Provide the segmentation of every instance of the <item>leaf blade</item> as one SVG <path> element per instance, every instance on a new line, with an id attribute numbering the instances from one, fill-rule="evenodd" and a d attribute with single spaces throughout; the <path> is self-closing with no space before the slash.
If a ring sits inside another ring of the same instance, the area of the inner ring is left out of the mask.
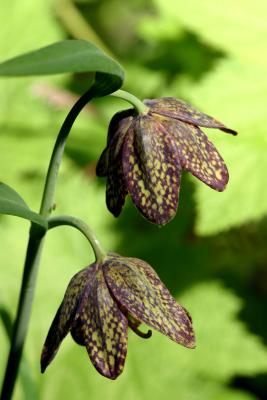
<path id="1" fill-rule="evenodd" d="M 31 221 L 43 228 L 47 229 L 47 223 L 46 219 L 37 213 L 31 211 L 25 202 L 17 192 L 7 185 L 1 182 L 0 185 L 0 213 L 10 215 L 17 216 Z"/>
<path id="2" fill-rule="evenodd" d="M 0 76 L 27 76 L 48 75 L 64 73 L 82 73 L 89 72 L 96 73 L 96 80 L 110 78 L 112 83 L 109 90 L 113 91 L 120 87 L 124 77 L 124 73 L 120 65 L 110 57 L 105 54 L 93 44 L 84 40 L 64 40 L 12 58 L 0 63 Z"/>

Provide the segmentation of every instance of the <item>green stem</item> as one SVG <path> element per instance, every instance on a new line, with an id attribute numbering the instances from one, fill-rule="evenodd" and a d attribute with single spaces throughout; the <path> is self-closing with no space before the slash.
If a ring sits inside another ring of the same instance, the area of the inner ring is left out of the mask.
<path id="1" fill-rule="evenodd" d="M 127 101 L 128 102 L 134 106 L 138 113 L 146 113 L 148 112 L 148 108 L 143 102 L 133 95 L 123 90 L 117 90 L 117 91 L 111 94 L 111 96 L 117 97 Z"/>
<path id="2" fill-rule="evenodd" d="M 40 214 L 44 216 L 49 216 L 53 208 L 56 183 L 59 169 L 67 138 L 73 124 L 75 120 L 80 112 L 84 107 L 94 96 L 94 87 L 92 87 L 81 97 L 79 99 L 74 105 L 67 116 L 59 132 L 53 151 L 50 162 L 46 179 L 42 201 L 40 209 Z"/>
<path id="3" fill-rule="evenodd" d="M 94 233 L 87 224 L 83 221 L 77 218 L 71 216 L 65 215 L 61 215 L 63 216 L 58 216 L 49 218 L 48 221 L 48 229 L 51 229 L 58 226 L 65 225 L 71 226 L 76 228 L 77 229 L 87 238 L 91 245 L 93 249 L 96 259 L 96 261 L 100 262 L 106 255 L 106 253 L 103 248 L 99 241 L 96 237 Z"/>
<path id="4" fill-rule="evenodd" d="M 29 323 L 30 315 L 41 254 L 44 242 L 45 232 L 41 232 L 37 230 L 35 224 L 31 226 L 26 256 L 19 300 L 17 312 L 13 330 L 10 350 L 5 373 L 0 400 L 10 400 L 13 392 L 17 376 Z M 66 141 L 72 126 L 79 113 L 90 100 L 94 97 L 95 90 L 92 86 L 74 105 L 68 114 L 62 126 L 58 135 L 50 161 L 44 189 L 40 212 L 41 215 L 48 217 L 53 209 L 54 197 L 58 173 Z"/>

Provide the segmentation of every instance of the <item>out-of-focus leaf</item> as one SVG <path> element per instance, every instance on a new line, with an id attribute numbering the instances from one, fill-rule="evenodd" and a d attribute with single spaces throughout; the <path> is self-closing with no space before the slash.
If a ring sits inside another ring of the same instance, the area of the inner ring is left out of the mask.
<path id="1" fill-rule="evenodd" d="M 267 159 L 266 102 L 267 80 L 265 71 L 260 68 L 244 65 L 232 60 L 228 60 L 219 64 L 217 68 L 199 83 L 186 86 L 184 92 L 189 100 L 209 114 L 214 115 L 240 133 L 237 137 L 233 138 L 213 132 L 208 132 L 209 136 L 219 149 L 229 169 L 230 179 L 226 190 L 220 194 L 211 190 L 195 181 L 197 187 L 196 194 L 196 201 L 198 212 L 197 224 L 196 229 L 199 234 L 210 234 L 236 226 L 251 220 L 258 219 L 267 214 L 267 190 L 266 181 Z"/>
<path id="2" fill-rule="evenodd" d="M 176 295 L 180 287 L 185 293 L 177 298 L 192 314 L 197 337 L 197 348 L 193 351 L 185 350 L 155 332 L 150 340 L 146 341 L 129 333 L 129 349 L 124 374 L 115 382 L 109 382 L 98 375 L 91 365 L 86 352 L 69 338 L 65 339 L 56 359 L 43 377 L 38 370 L 40 351 L 49 325 L 71 276 L 92 260 L 93 255 L 84 238 L 76 231 L 67 227 L 61 227 L 49 233 L 42 260 L 30 328 L 25 350 L 42 400 L 55 400 L 59 398 L 83 400 L 89 396 L 93 400 L 106 397 L 115 400 L 122 397 L 126 400 L 161 400 L 166 397 L 184 400 L 256 400 L 257 396 L 229 386 L 237 374 L 253 377 L 257 373 L 266 374 L 266 348 L 239 320 L 245 316 L 239 313 L 242 303 L 237 295 L 210 280 L 221 270 L 216 261 L 221 253 L 212 260 L 216 239 L 205 238 L 200 240 L 192 232 L 194 205 L 190 193 L 182 198 L 176 219 L 163 230 L 148 227 L 131 206 L 125 209 L 121 219 L 116 221 L 106 212 L 103 187 L 93 179 L 93 163 L 79 175 L 65 156 L 60 176 L 56 200 L 56 212 L 74 214 L 87 220 L 108 249 L 130 256 L 141 256 L 155 267 Z M 241 171 L 248 146 L 262 147 L 266 89 L 263 83 L 260 97 L 258 81 L 265 81 L 259 64 L 265 57 L 265 49 L 256 54 L 254 67 L 252 58 L 248 69 L 241 60 L 248 59 L 247 55 L 239 56 L 239 62 L 229 61 L 229 72 L 220 73 L 222 63 L 205 80 L 191 83 L 189 67 L 182 70 L 184 83 L 178 78 L 181 71 L 174 72 L 165 80 L 165 69 L 169 72 L 167 61 L 162 71 L 155 71 L 144 62 L 155 43 L 147 38 L 150 32 L 144 32 L 143 39 L 151 45 L 135 40 L 134 25 L 123 12 L 118 1 L 94 2 L 83 8 L 94 21 L 94 10 L 98 7 L 101 21 L 93 22 L 106 43 L 114 43 L 121 55 L 128 48 L 124 62 L 130 65 L 128 76 L 130 91 L 149 98 L 151 91 L 158 95 L 175 95 L 191 101 L 200 109 L 217 117 L 230 126 L 239 130 L 239 137 L 233 138 L 214 131 L 207 132 L 226 160 L 230 171 L 230 181 L 226 192 L 218 194 L 218 200 L 231 191 L 235 173 L 233 159 L 238 158 L 239 142 L 244 149 Z M 0 120 L 5 123 L 1 141 L 2 179 L 12 183 L 35 210 L 39 203 L 45 169 L 54 135 L 67 111 L 57 112 L 31 93 L 31 78 L 0 80 Z M 2 59 L 63 38 L 51 10 L 50 0 L 14 0 L 2 4 L 0 19 L 1 25 L 0 50 Z M 194 32 L 204 44 L 222 49 L 226 58 L 245 49 L 247 40 L 242 41 L 240 51 L 236 42 L 220 44 L 215 32 L 211 36 L 209 24 L 213 22 L 209 15 L 201 11 L 211 5 L 211 1 L 178 3 L 182 9 L 195 7 L 185 23 L 179 23 L 177 15 L 184 17 L 173 0 L 163 0 L 171 6 L 172 22 L 171 28 L 164 14 L 158 14 L 156 21 L 161 21 L 160 32 L 168 38 L 175 52 L 178 29 Z M 2 297 L 11 310 L 16 306 L 20 276 L 17 272 L 25 253 L 27 225 L 9 217 L 0 227 L 1 248 L 14 248 L 11 258 L 9 252 L 2 251 L 0 288 Z M 87 151 L 93 161 L 96 146 L 104 146 L 104 129 L 95 130 L 85 112 L 78 121 L 66 151 L 79 154 L 83 148 L 85 163 Z M 239 257 L 241 229 L 233 239 L 224 234 L 228 272 L 235 270 L 243 271 L 244 266 Z M 217 194 L 208 188 L 207 195 L 200 205 L 216 213 L 213 217 L 215 231 L 223 220 L 226 204 L 220 208 L 215 200 L 209 204 L 207 198 Z M 231 12 L 241 5 L 237 0 L 229 9 L 222 12 L 222 25 L 231 18 L 235 23 L 240 14 L 244 20 L 244 11 L 237 16 Z M 7 349 L 6 338 L 0 328 L 1 355 L 0 360 L 0 381 L 3 373 Z M 265 264 L 267 250 L 262 245 L 259 250 L 260 260 L 247 257 L 245 267 L 254 270 L 254 262 Z M 107 98 L 104 102 L 105 121 L 112 116 L 114 104 Z M 247 195 L 239 197 L 240 185 L 235 184 L 238 207 L 242 207 Z M 180 59 L 193 63 L 190 52 L 183 48 Z M 212 24 L 217 30 L 224 29 L 227 35 L 228 24 L 220 27 L 220 17 Z M 234 245 L 235 259 L 228 254 L 227 239 Z M 53 85 L 63 84 L 62 77 L 47 77 L 45 81 L 53 79 Z M 196 29 L 190 23 L 190 19 L 207 21 Z M 24 399 L 19 383 L 14 396 L 16 400 Z M 144 11 L 139 14 L 142 18 L 151 12 L 145 1 Z M 203 212 L 199 209 L 198 229 L 205 229 L 200 224 Z M 255 318 L 252 316 L 249 327 L 255 331 Z M 131 1 L 138 9 L 144 0 Z M 243 32 L 248 41 L 250 23 Z M 259 10 L 254 10 L 248 18 L 252 21 Z M 22 153 L 20 146 L 14 146 L 22 140 L 25 145 Z M 250 142 L 251 132 L 257 137 L 254 143 Z M 231 37 L 241 35 L 231 28 Z M 197 189 L 197 199 L 204 186 L 200 185 Z M 117 10 L 114 18 L 110 18 L 112 8 Z M 203 68 L 203 75 L 215 67 Z M 155 34 L 152 39 L 160 41 L 160 34 Z M 258 43 L 253 48 L 250 44 L 248 50 L 252 54 Z M 201 45 L 194 41 L 194 45 L 201 52 Z M 140 74 L 136 81 L 136 72 L 140 68 Z M 184 178 L 182 192 L 188 180 Z M 236 204 L 235 199 L 231 196 L 231 204 Z M 225 7 L 214 2 L 214 7 Z M 263 330 L 265 325 L 263 312 L 262 322 Z M 148 87 L 142 84 L 149 79 Z M 242 3 L 247 10 L 247 0 Z M 261 313 L 255 309 L 252 315 Z M 138 17 L 133 11 L 133 20 Z"/>
<path id="3" fill-rule="evenodd" d="M 267 8 L 267 2 L 264 0 L 235 0 L 235 2 L 228 0 L 219 3 L 212 0 L 202 0 L 204 1 L 192 0 L 184 1 L 177 7 L 176 0 L 153 0 L 159 11 L 161 13 L 162 19 L 166 18 L 172 21 L 175 19 L 178 24 L 187 29 L 195 32 L 206 42 L 222 50 L 244 62 L 255 64 L 267 67 L 267 53 L 262 50 L 266 48 L 267 26 L 266 22 Z"/>
<path id="4" fill-rule="evenodd" d="M 206 0 L 202 2 L 191 0 L 182 3 L 178 10 L 174 5 L 174 0 L 153 0 L 166 19 L 176 19 L 177 23 L 200 36 L 206 43 L 224 51 L 228 57 L 217 63 L 216 67 L 207 73 L 201 81 L 195 82 L 187 78 L 181 79 L 177 78 L 172 84 L 170 89 L 174 95 L 177 91 L 203 111 L 218 118 L 226 124 L 239 132 L 239 136 L 233 140 L 228 137 L 210 132 L 209 135 L 218 147 L 229 169 L 230 177 L 228 186 L 224 193 L 216 193 L 195 181 L 197 186 L 196 199 L 198 214 L 196 230 L 201 234 L 212 234 L 264 216 L 267 212 L 267 193 L 265 172 L 267 168 L 266 154 L 267 150 L 267 139 L 266 126 L 267 122 L 266 101 L 267 80 L 266 75 L 267 58 L 266 54 L 267 40 L 267 25 L 265 19 L 267 11 L 267 3 L 263 0 L 237 0 L 233 5 L 229 0 L 219 5 L 212 0 Z"/>
<path id="5" fill-rule="evenodd" d="M 23 395 L 25 400 L 27 400 L 30 398 L 37 400 L 39 397 L 35 383 L 32 376 L 32 372 L 27 361 L 23 355 L 20 368 L 21 374 L 20 379 L 21 377 L 21 383 Z M 0 323 L 1 321 L 10 343 L 12 336 L 12 319 L 8 309 L 0 304 Z"/>
<path id="6" fill-rule="evenodd" d="M 138 32 L 140 36 L 148 41 L 153 43 L 157 40 L 161 41 L 168 38 L 172 39 L 175 37 L 179 38 L 183 33 L 183 28 L 177 24 L 176 18 L 164 18 L 160 15 L 156 16 L 150 16 L 142 19 L 139 24 L 138 28 Z M 157 29 L 154 28 L 156 23 Z"/>
<path id="7" fill-rule="evenodd" d="M 1 61 L 31 50 L 63 39 L 63 33 L 52 12 L 51 5 L 51 1 L 37 0 L 15 0 L 11 1 L 1 2 L 0 23 L 1 27 L 0 44 L 0 59 Z M 28 78 L 14 79 L 15 78 L 6 79 L 0 79 L 0 121 L 17 123 L 21 124 L 39 122 L 42 118 L 42 123 L 49 120 L 49 113 L 45 110 L 40 101 L 36 101 L 30 90 L 30 86 L 35 78 Z M 64 76 L 51 76 L 44 79 L 55 82 L 62 82 Z"/>
<path id="8" fill-rule="evenodd" d="M 0 182 L 0 213 L 5 214 L 17 216 L 31 221 L 44 228 L 47 229 L 47 222 L 45 218 L 38 214 L 30 210 L 27 205 L 17 192 L 10 187 L 5 184 Z"/>
<path id="9" fill-rule="evenodd" d="M 240 301 L 232 294 L 216 283 L 196 285 L 178 300 L 189 309 L 192 315 L 197 336 L 197 348 L 193 350 L 184 349 L 154 331 L 151 340 L 143 340 L 130 333 L 128 353 L 125 370 L 115 384 L 104 379 L 95 372 L 91 364 L 84 348 L 76 346 L 72 339 L 68 338 L 63 343 L 57 358 L 43 378 L 45 382 L 43 388 L 42 397 L 46 399 L 56 400 L 60 395 L 66 396 L 75 389 L 75 395 L 79 398 L 83 399 L 90 389 L 90 396 L 92 400 L 108 396 L 112 400 L 122 397 L 128 400 L 137 398 L 143 400 L 150 398 L 161 400 L 167 392 L 171 398 L 206 400 L 222 399 L 245 400 L 256 399 L 252 395 L 226 387 L 235 374 L 249 374 L 266 371 L 267 367 L 266 351 L 258 338 L 248 333 L 243 325 L 235 318 L 240 306 Z M 68 377 L 64 386 L 60 385 L 56 382 L 62 382 L 64 375 Z M 72 368 L 80 370 L 79 374 L 73 373 Z"/>
<path id="10" fill-rule="evenodd" d="M 87 72 L 96 73 L 96 80 L 98 84 L 102 86 L 105 82 L 112 81 L 109 87 L 110 92 L 116 90 L 121 86 L 123 79 L 123 71 L 117 62 L 113 60 L 94 45 L 84 40 L 64 40 L 50 45 L 13 58 L 3 62 L 0 65 L 0 76 L 25 76 L 48 75 L 70 72 L 75 73 Z"/>

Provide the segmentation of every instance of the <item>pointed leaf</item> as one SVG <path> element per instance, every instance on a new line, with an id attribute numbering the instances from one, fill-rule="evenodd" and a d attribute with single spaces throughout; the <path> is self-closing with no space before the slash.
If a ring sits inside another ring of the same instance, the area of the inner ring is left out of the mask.
<path id="1" fill-rule="evenodd" d="M 27 205 L 17 192 L 10 187 L 4 184 L 5 183 L 0 183 L 0 213 L 5 214 L 17 216 L 31 221 L 44 228 L 47 229 L 47 220 L 37 213 L 31 211 Z"/>
<path id="2" fill-rule="evenodd" d="M 44 75 L 49 75 L 69 72 L 74 73 L 89 72 L 96 73 L 96 78 L 101 95 L 107 94 L 119 88 L 122 83 L 124 74 L 122 69 L 119 64 L 112 59 L 91 43 L 84 40 L 64 40 L 50 45 L 13 58 L 3 62 L 0 65 L 0 75 L 5 76 L 21 76 Z"/>

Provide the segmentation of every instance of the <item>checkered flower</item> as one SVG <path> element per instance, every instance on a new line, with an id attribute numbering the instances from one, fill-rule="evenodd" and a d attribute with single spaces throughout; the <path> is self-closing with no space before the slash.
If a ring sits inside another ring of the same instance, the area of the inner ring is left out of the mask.
<path id="1" fill-rule="evenodd" d="M 186 347 L 191 348 L 195 347 L 195 342 L 191 319 L 188 313 L 182 306 L 178 304 L 161 281 L 153 269 L 146 262 L 133 258 L 128 258 L 110 254 L 100 263 L 95 263 L 79 272 L 71 279 L 62 302 L 50 327 L 43 349 L 41 359 L 41 369 L 43 373 L 55 356 L 62 341 L 69 331 L 76 342 L 85 347 L 94 366 L 101 374 L 110 379 L 116 379 L 123 371 L 127 350 L 127 336 L 128 326 L 141 337 L 149 338 L 152 332 L 142 333 L 139 329 L 140 322 L 159 331 L 174 341 Z"/>
<path id="2" fill-rule="evenodd" d="M 148 107 L 148 112 L 137 115 L 134 109 L 125 110 L 114 115 L 109 126 L 107 145 L 100 158 L 97 167 L 97 176 L 107 176 L 106 199 L 107 207 L 114 216 L 118 216 L 124 204 L 125 196 L 129 193 L 135 205 L 150 222 L 161 225 L 165 224 L 173 218 L 177 210 L 182 169 L 188 171 L 210 187 L 218 191 L 224 191 L 229 178 L 228 171 L 222 158 L 216 149 L 199 127 L 216 128 L 228 133 L 236 135 L 235 131 L 226 127 L 221 123 L 213 118 L 196 110 L 189 104 L 174 98 L 161 98 L 163 99 L 145 100 L 144 104 Z"/>

